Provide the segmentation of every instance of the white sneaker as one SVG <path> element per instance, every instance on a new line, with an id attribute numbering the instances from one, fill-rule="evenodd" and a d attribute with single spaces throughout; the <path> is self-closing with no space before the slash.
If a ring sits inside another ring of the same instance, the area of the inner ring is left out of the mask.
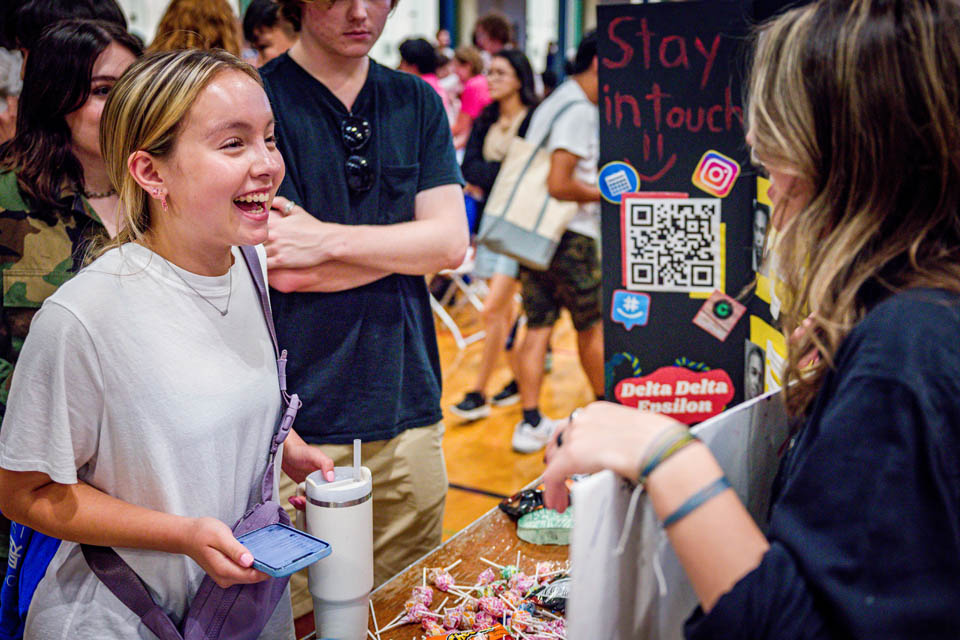
<path id="1" fill-rule="evenodd" d="M 512 446 L 513 450 L 521 453 L 532 453 L 544 448 L 551 438 L 556 428 L 558 423 L 542 415 L 540 423 L 535 427 L 523 420 L 516 425 L 512 438 Z"/>

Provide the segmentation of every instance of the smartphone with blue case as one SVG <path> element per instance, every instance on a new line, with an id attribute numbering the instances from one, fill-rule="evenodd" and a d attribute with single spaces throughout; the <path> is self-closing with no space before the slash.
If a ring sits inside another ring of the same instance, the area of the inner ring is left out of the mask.
<path id="1" fill-rule="evenodd" d="M 254 557 L 253 568 L 273 577 L 285 577 L 329 555 L 332 550 L 330 544 L 320 539 L 287 525 L 275 523 L 239 536 L 238 541 L 246 547 Z"/>

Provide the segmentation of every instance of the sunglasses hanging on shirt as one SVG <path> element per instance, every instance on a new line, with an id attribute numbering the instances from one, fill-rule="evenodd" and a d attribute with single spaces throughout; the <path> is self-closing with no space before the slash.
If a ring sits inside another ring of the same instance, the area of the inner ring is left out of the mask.
<path id="1" fill-rule="evenodd" d="M 346 159 L 344 168 L 347 185 L 351 191 L 359 193 L 365 192 L 372 188 L 374 180 L 373 170 L 368 159 L 359 153 L 367 147 L 372 136 L 371 125 L 367 119 L 352 115 L 346 117 L 341 125 L 342 140 L 351 155 Z"/>

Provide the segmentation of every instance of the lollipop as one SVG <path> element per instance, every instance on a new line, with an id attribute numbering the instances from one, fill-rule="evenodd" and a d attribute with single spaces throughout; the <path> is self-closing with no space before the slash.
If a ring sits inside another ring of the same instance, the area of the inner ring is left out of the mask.
<path id="1" fill-rule="evenodd" d="M 501 578 L 504 580 L 508 580 L 520 571 L 516 565 L 507 565 L 501 568 Z"/>
<path id="2" fill-rule="evenodd" d="M 487 568 L 482 571 L 478 577 L 477 584 L 480 585 L 488 585 L 492 583 L 496 580 L 496 575 L 493 569 Z"/>
<path id="3" fill-rule="evenodd" d="M 423 618 L 421 621 L 421 626 L 428 636 L 432 636 L 443 635 L 447 633 L 447 631 L 444 627 L 433 620 L 428 618 Z"/>
<path id="4" fill-rule="evenodd" d="M 450 573 L 442 569 L 436 569 L 431 574 L 431 581 L 437 589 L 443 592 L 448 592 L 455 584 L 454 579 Z"/>
<path id="5" fill-rule="evenodd" d="M 443 624 L 444 628 L 452 630 L 458 628 L 463 618 L 463 611 L 461 607 L 455 607 L 451 608 L 448 608 L 444 610 Z"/>
<path id="6" fill-rule="evenodd" d="M 537 584 L 536 579 L 521 572 L 516 574 L 509 579 L 509 588 L 522 594 L 525 594 Z"/>
<path id="7" fill-rule="evenodd" d="M 433 591 L 431 587 L 422 586 L 413 587 L 413 594 L 411 600 L 422 603 L 428 607 L 431 605 L 433 598 Z"/>
<path id="8" fill-rule="evenodd" d="M 464 610 L 461 614 L 461 618 L 459 626 L 460 630 L 469 630 L 474 628 L 476 623 L 476 617 L 477 615 L 475 611 L 470 611 Z"/>
<path id="9" fill-rule="evenodd" d="M 533 622 L 533 618 L 532 614 L 526 611 L 521 610 L 516 612 L 512 615 L 510 625 L 511 629 L 515 629 L 521 631 L 526 630 Z"/>
<path id="10" fill-rule="evenodd" d="M 407 611 L 406 617 L 408 622 L 421 622 L 424 618 L 431 617 L 439 617 L 428 609 L 427 606 L 420 602 L 416 602 Z"/>
<path id="11" fill-rule="evenodd" d="M 477 613 L 472 629 L 477 630 L 486 629 L 492 627 L 496 622 L 495 618 L 488 613 L 482 611 Z"/>
<path id="12" fill-rule="evenodd" d="M 500 599 L 493 597 L 484 597 L 479 599 L 479 606 L 482 612 L 486 612 L 494 618 L 499 618 L 504 612 L 505 605 Z"/>
<path id="13" fill-rule="evenodd" d="M 505 602 L 509 605 L 511 609 L 515 609 L 519 607 L 523 599 L 522 595 L 514 591 L 509 590 L 504 592 L 499 596 L 501 600 Z"/>

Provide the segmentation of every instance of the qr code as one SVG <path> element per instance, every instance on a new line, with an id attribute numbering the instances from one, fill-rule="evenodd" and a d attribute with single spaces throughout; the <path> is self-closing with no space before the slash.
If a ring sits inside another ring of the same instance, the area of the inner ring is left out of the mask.
<path id="1" fill-rule="evenodd" d="M 646 199 L 630 198 L 623 202 L 623 264 L 625 287 L 630 290 L 696 293 L 722 289 L 721 272 L 721 200 L 704 198 L 692 199 Z"/>

